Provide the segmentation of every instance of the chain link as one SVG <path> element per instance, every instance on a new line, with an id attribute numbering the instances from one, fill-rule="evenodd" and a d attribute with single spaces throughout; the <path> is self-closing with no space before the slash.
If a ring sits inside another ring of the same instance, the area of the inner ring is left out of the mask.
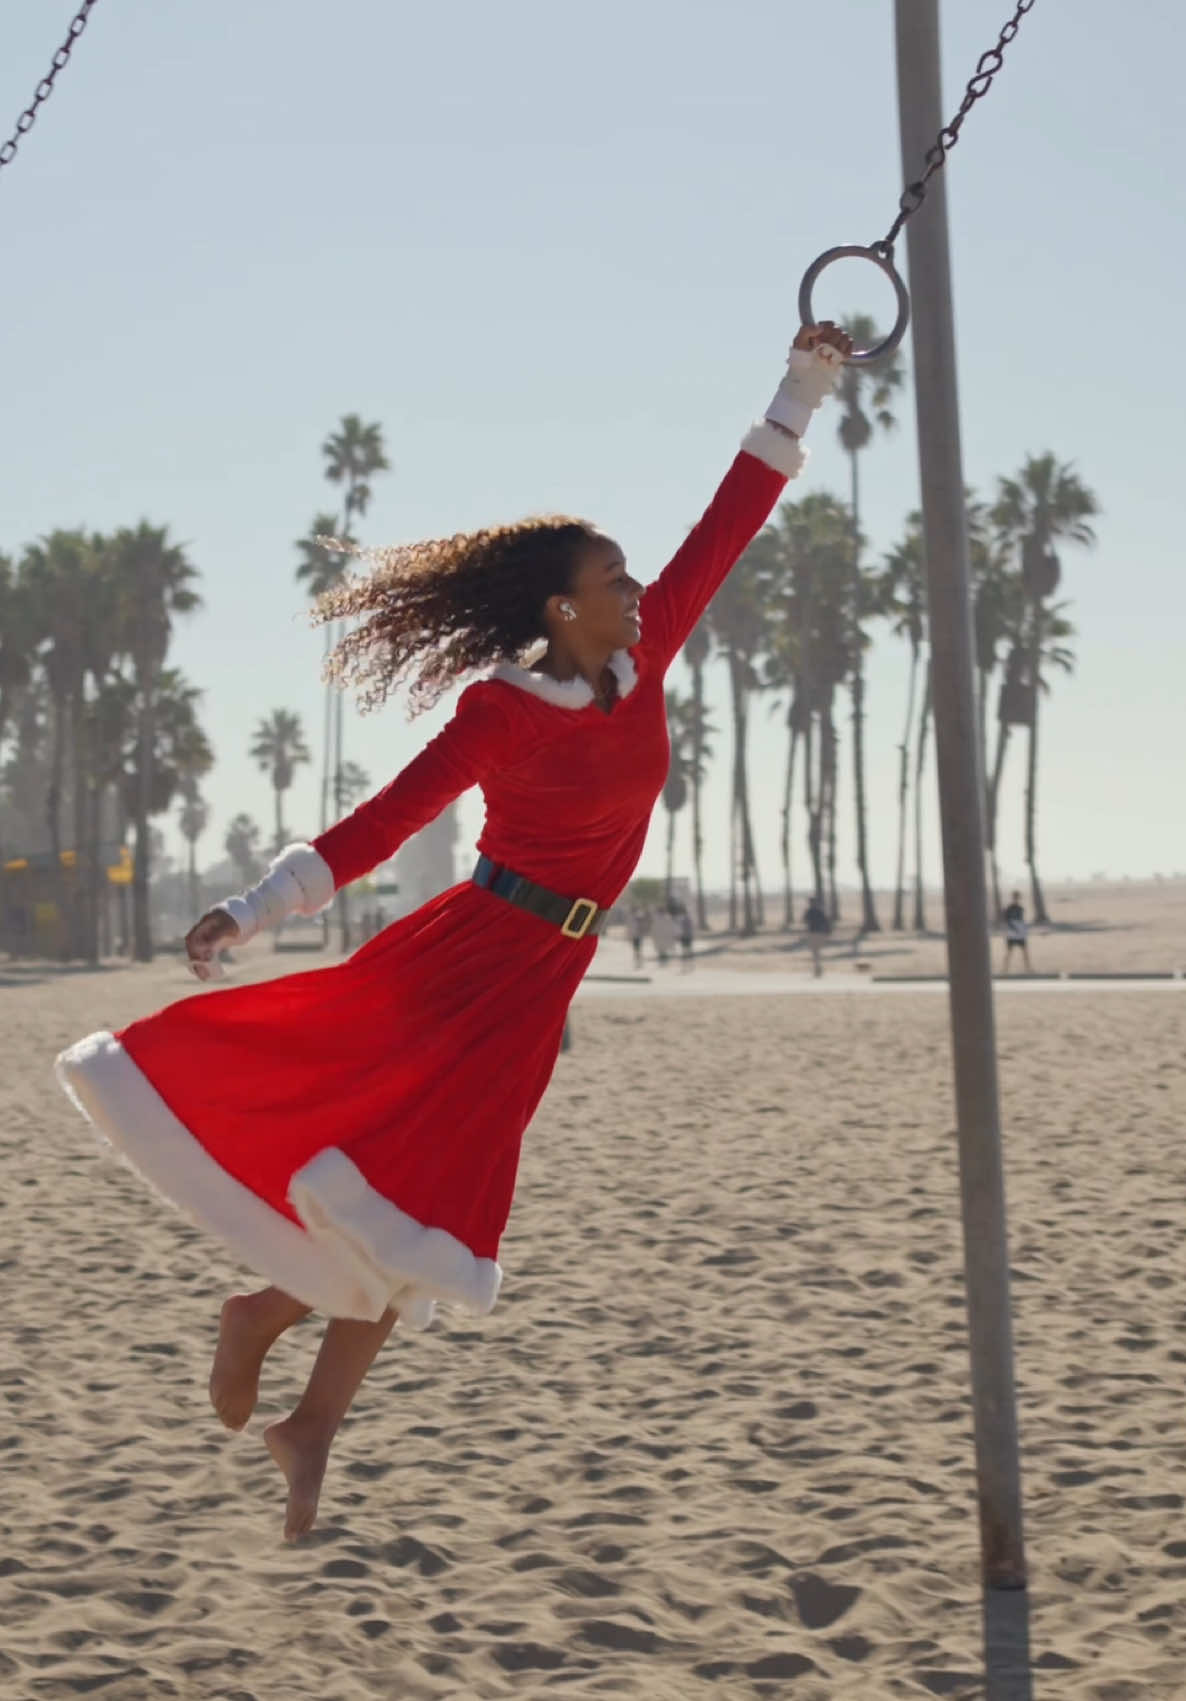
<path id="1" fill-rule="evenodd" d="M 981 56 L 974 75 L 968 82 L 964 98 L 956 115 L 941 131 L 925 157 L 927 167 L 921 178 L 907 185 L 900 196 L 898 216 L 883 239 L 873 244 L 873 249 L 890 259 L 896 239 L 906 221 L 922 204 L 929 179 L 944 165 L 948 151 L 957 143 L 963 121 L 977 100 L 987 93 L 997 72 L 1002 68 L 1005 49 L 1017 35 L 1021 20 L 1033 7 L 1035 0 L 1018 0 L 1014 15 L 1002 28 L 997 44 Z"/>
<path id="2" fill-rule="evenodd" d="M 71 23 L 66 39 L 54 54 L 49 72 L 37 85 L 33 100 L 19 118 L 12 136 L 0 146 L 0 167 L 8 165 L 15 156 L 21 139 L 33 126 L 40 107 L 52 91 L 58 73 L 68 62 L 75 42 L 85 28 L 91 11 L 98 0 L 85 0 Z"/>

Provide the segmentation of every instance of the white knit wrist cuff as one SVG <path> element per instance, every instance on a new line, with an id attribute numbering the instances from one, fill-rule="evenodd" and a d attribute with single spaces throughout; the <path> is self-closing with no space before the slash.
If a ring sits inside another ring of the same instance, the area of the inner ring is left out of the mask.
<path id="1" fill-rule="evenodd" d="M 765 415 L 767 420 L 783 426 L 801 436 L 807 428 L 812 414 L 835 387 L 843 362 L 838 350 L 827 344 L 820 344 L 814 350 L 790 349 L 786 373 Z"/>
<path id="2" fill-rule="evenodd" d="M 755 423 L 742 440 L 740 447 L 788 479 L 796 478 L 808 458 L 808 453 L 799 440 L 765 421 Z"/>
<path id="3" fill-rule="evenodd" d="M 214 906 L 228 914 L 235 923 L 238 930 L 238 936 L 235 942 L 242 943 L 253 937 L 258 930 L 258 925 L 250 905 L 244 896 L 232 896 Z"/>
<path id="4" fill-rule="evenodd" d="M 311 845 L 298 843 L 289 846 L 274 860 L 264 878 L 247 892 L 226 900 L 218 906 L 231 916 L 239 930 L 239 942 L 245 942 L 262 930 L 276 927 L 292 913 L 313 916 L 331 902 L 335 890 L 332 869 Z"/>

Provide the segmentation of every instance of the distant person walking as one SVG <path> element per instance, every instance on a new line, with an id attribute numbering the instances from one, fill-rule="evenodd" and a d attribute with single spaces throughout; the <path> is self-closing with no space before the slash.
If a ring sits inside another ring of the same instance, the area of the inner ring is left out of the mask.
<path id="1" fill-rule="evenodd" d="M 822 960 L 823 941 L 831 933 L 831 922 L 818 894 L 813 897 L 804 914 L 803 921 L 808 933 L 808 943 L 811 952 L 814 978 L 821 978 L 823 973 Z"/>
<path id="2" fill-rule="evenodd" d="M 1014 891 L 1010 903 L 1003 912 L 1006 933 L 1005 948 L 1004 975 L 1010 975 L 1014 949 L 1021 949 L 1026 973 L 1033 973 L 1028 947 L 1028 929 L 1019 891 Z"/>
<path id="3" fill-rule="evenodd" d="M 658 963 L 665 966 L 669 960 L 676 938 L 676 928 L 674 919 L 667 908 L 661 907 L 655 911 L 652 921 L 651 931 Z"/>
<path id="4" fill-rule="evenodd" d="M 630 909 L 628 923 L 630 941 L 633 949 L 634 967 L 639 971 L 643 966 L 643 946 L 649 927 L 649 917 L 647 912 L 642 906 L 636 905 Z"/>
<path id="5" fill-rule="evenodd" d="M 690 910 L 685 906 L 679 911 L 679 934 L 682 966 L 685 971 L 691 970 L 693 966 L 694 927 Z"/>

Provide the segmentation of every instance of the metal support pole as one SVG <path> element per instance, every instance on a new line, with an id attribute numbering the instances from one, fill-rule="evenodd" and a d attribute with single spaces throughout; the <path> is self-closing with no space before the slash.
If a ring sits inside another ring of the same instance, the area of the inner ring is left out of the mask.
<path id="1" fill-rule="evenodd" d="M 983 1577 L 990 1588 L 1024 1588 L 1026 1579 L 1013 1367 L 1009 1283 L 984 856 L 983 786 L 975 711 L 967 533 L 960 441 L 944 171 L 930 179 L 925 201 L 906 226 L 913 319 L 913 344 L 943 856 L 960 1173 Z M 938 0 L 896 0 L 898 95 L 904 181 L 914 181 L 942 124 Z"/>

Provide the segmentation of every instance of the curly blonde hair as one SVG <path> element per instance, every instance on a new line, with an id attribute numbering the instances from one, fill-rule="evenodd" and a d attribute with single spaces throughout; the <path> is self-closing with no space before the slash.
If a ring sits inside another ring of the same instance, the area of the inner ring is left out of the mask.
<path id="1" fill-rule="evenodd" d="M 550 597 L 570 590 L 585 547 L 601 534 L 585 520 L 553 515 L 392 548 L 368 549 L 335 539 L 318 539 L 329 552 L 353 555 L 373 565 L 366 576 L 345 576 L 315 601 L 311 617 L 315 625 L 361 617 L 361 623 L 339 640 L 326 661 L 324 675 L 328 682 L 354 687 L 363 713 L 379 707 L 396 688 L 408 683 L 411 715 L 427 709 L 464 674 L 499 660 L 514 660 L 547 633 L 542 610 Z"/>

